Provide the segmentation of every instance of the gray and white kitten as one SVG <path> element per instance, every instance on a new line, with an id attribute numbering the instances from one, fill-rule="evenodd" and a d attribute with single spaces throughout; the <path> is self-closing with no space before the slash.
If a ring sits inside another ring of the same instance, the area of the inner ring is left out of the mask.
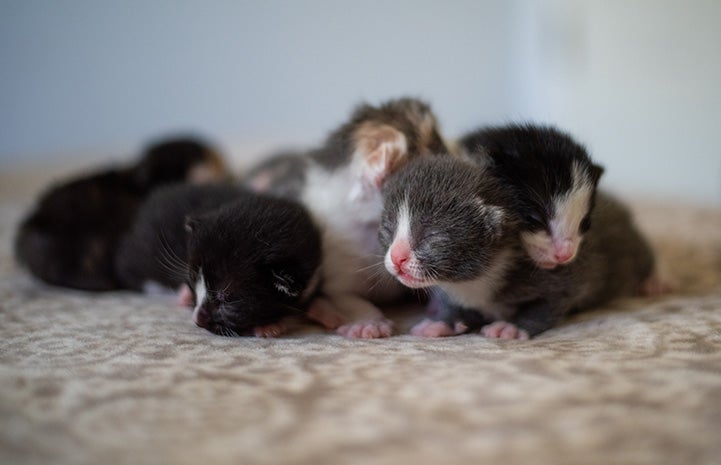
<path id="1" fill-rule="evenodd" d="M 437 321 L 424 321 L 411 330 L 415 335 L 442 336 L 478 329 L 488 337 L 525 339 L 551 328 L 571 312 L 592 308 L 617 297 L 636 294 L 654 271 L 654 256 L 648 244 L 635 227 L 626 208 L 608 195 L 599 191 L 592 214 L 594 226 L 587 234 L 584 243 L 571 263 L 551 270 L 539 268 L 526 252 L 521 238 L 522 224 L 513 208 L 513 194 L 484 168 L 465 161 L 440 157 L 413 161 L 402 171 L 391 177 L 384 188 L 384 210 L 379 236 L 385 250 L 385 267 L 404 285 L 414 288 L 435 288 L 439 294 Z"/>
<path id="2" fill-rule="evenodd" d="M 401 170 L 410 159 L 448 151 L 431 108 L 419 99 L 401 98 L 375 106 L 364 104 L 355 109 L 348 121 L 332 132 L 322 146 L 305 154 L 286 154 L 271 159 L 254 169 L 246 179 L 247 184 L 257 190 L 298 200 L 309 210 L 322 231 L 323 255 L 322 296 L 313 301 L 308 314 L 330 328 L 337 328 L 339 333 L 348 337 L 371 338 L 391 336 L 393 323 L 386 319 L 377 305 L 398 299 L 405 291 L 383 268 L 378 259 L 383 251 L 376 237 L 382 209 L 381 189 L 388 176 Z"/>

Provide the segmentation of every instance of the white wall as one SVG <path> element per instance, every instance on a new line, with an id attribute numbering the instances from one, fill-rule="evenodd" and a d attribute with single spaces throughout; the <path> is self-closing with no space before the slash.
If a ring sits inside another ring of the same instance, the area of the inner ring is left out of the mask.
<path id="1" fill-rule="evenodd" d="M 511 88 L 507 81 L 510 58 L 503 47 L 510 22 L 504 2 L 457 1 L 440 8 L 439 2 L 414 0 L 374 1 L 207 1 L 167 0 L 106 2 L 67 0 L 20 0 L 0 4 L 0 77 L 0 153 L 4 163 L 22 157 L 45 157 L 47 152 L 117 148 L 169 130 L 188 128 L 206 132 L 228 144 L 315 142 L 340 121 L 360 99 L 376 100 L 404 94 L 418 95 L 433 101 L 448 127 L 502 117 Z"/>
<path id="2" fill-rule="evenodd" d="M 520 20 L 527 34 L 522 41 L 523 73 L 532 77 L 523 88 L 526 114 L 540 120 L 552 121 L 569 129 L 587 143 L 593 154 L 608 167 L 604 182 L 619 190 L 649 192 L 672 198 L 721 204 L 721 2 L 715 1 L 581 1 L 527 2 Z"/>
<path id="3" fill-rule="evenodd" d="M 608 169 L 605 182 L 613 188 L 721 204 L 721 1 L 587 1 L 577 0 L 453 1 L 247 1 L 131 0 L 120 2 L 29 0 L 0 0 L 0 166 L 4 169 L 23 164 L 58 162 L 79 154 L 98 159 L 136 150 L 144 141 L 170 131 L 193 130 L 210 136 L 239 158 L 253 155 L 238 148 L 315 143 L 345 116 L 354 103 L 364 98 L 375 102 L 405 93 L 429 98 L 451 136 L 480 124 L 525 119 L 556 123 L 572 131 Z"/>

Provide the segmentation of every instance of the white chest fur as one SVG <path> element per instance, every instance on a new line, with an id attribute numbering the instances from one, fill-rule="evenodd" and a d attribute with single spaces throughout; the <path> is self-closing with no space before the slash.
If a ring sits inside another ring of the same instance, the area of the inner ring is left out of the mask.
<path id="1" fill-rule="evenodd" d="M 391 299 L 399 294 L 402 288 L 384 269 L 382 261 L 382 249 L 378 241 L 377 232 L 382 210 L 382 197 L 377 188 L 363 184 L 357 170 L 350 166 L 346 166 L 330 171 L 318 165 L 310 165 L 306 175 L 306 183 L 301 200 L 310 211 L 321 228 L 323 235 L 323 252 L 324 288 L 331 292 L 342 292 L 349 291 L 375 301 L 381 301 Z"/>
<path id="2" fill-rule="evenodd" d="M 496 320 L 507 319 L 515 309 L 509 306 L 501 304 L 495 301 L 495 297 L 504 285 L 506 272 L 512 261 L 512 252 L 508 250 L 500 253 L 488 269 L 479 278 L 469 281 L 449 283 L 440 283 L 439 285 L 454 302 L 466 308 L 475 309 L 486 317 Z"/>

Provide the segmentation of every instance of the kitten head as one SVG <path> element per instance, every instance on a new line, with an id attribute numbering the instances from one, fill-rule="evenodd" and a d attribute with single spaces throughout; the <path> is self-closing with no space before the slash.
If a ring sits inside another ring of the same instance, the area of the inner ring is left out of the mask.
<path id="1" fill-rule="evenodd" d="M 388 176 L 397 171 L 410 160 L 418 156 L 448 153 L 449 149 L 441 134 L 437 120 L 429 105 L 421 100 L 410 98 L 402 98 L 388 101 L 378 106 L 363 104 L 356 108 L 349 121 L 331 136 L 331 140 L 344 145 L 348 153 L 352 154 L 352 162 L 358 166 L 364 181 L 369 185 L 380 189 Z"/>
<path id="2" fill-rule="evenodd" d="M 499 202 L 503 195 L 494 180 L 486 177 L 482 169 L 459 160 L 440 158 L 419 158 L 390 178 L 384 189 L 384 207 L 379 235 L 379 239 L 385 250 L 384 263 L 388 271 L 406 286 L 416 288 L 426 287 L 446 282 L 458 282 L 478 279 L 491 266 L 499 252 L 505 248 L 514 235 L 515 225 Z"/>
<path id="3" fill-rule="evenodd" d="M 209 182 L 222 180 L 226 175 L 227 169 L 221 156 L 213 149 L 204 143 L 191 138 L 179 138 L 166 140 L 154 144 L 148 147 L 133 171 L 135 181 L 139 188 L 143 190 L 154 188 L 164 184 L 182 181 L 200 184 Z"/>
<path id="4" fill-rule="evenodd" d="M 593 163 L 584 148 L 568 135 L 554 128 L 529 125 L 512 125 L 498 128 L 488 128 L 470 136 L 464 143 L 470 151 L 477 151 L 490 159 L 488 164 L 494 175 L 514 191 L 514 208 L 522 223 L 522 241 L 529 255 L 541 268 L 551 269 L 571 262 L 576 256 L 584 234 L 591 226 L 590 218 L 595 202 L 595 195 L 599 179 L 603 172 L 603 168 Z"/>
<path id="5" fill-rule="evenodd" d="M 186 223 L 189 236 L 189 287 L 193 290 L 195 305 L 193 317 L 196 324 L 220 335 L 242 335 L 250 333 L 255 327 L 276 323 L 285 316 L 302 313 L 305 305 L 316 287 L 321 254 L 319 232 L 304 209 L 293 202 L 254 195 L 223 207 L 218 211 L 188 219 Z"/>

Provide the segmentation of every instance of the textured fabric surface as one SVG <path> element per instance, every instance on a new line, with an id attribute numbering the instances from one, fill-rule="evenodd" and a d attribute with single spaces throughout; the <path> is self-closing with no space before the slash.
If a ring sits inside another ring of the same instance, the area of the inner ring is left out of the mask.
<path id="1" fill-rule="evenodd" d="M 188 312 L 166 297 L 148 297 L 129 293 L 89 294 L 48 287 L 31 279 L 12 261 L 11 240 L 19 217 L 28 206 L 40 181 L 1 175 L 0 186 L 0 464 L 201 464 L 427 464 L 452 463 L 555 464 L 688 464 L 721 464 L 721 210 L 675 206 L 659 201 L 635 205 L 641 226 L 649 233 L 678 292 L 665 298 L 625 300 L 577 317 L 531 341 L 491 341 L 474 334 L 430 341 L 405 335 L 374 341 L 347 340 L 303 323 L 282 339 L 222 338 L 193 326 Z M 392 311 L 400 333 L 422 317 L 419 308 Z"/>

